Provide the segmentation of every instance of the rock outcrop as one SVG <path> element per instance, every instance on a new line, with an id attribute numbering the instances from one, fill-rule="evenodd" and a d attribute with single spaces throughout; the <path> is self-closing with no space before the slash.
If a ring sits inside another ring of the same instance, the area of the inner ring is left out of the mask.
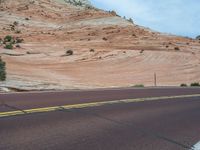
<path id="1" fill-rule="evenodd" d="M 8 0 L 1 2 L 0 9 L 0 38 L 3 39 L 7 35 L 25 40 L 17 46 L 15 44 L 12 50 L 5 49 L 3 43 L 0 44 L 0 54 L 7 65 L 7 82 L 1 82 L 0 87 L 6 87 L 10 89 L 29 90 L 82 88 L 123 87 L 133 86 L 137 84 L 143 84 L 146 86 L 150 86 L 154 85 L 154 73 L 157 73 L 157 84 L 161 86 L 168 85 L 179 85 L 183 83 L 199 82 L 200 78 L 200 44 L 198 40 L 171 35 L 163 34 L 134 24 L 112 12 L 108 12 L 90 7 L 85 7 L 89 2 L 84 3 L 84 7 L 72 5 L 62 0 Z M 73 52 L 70 56 L 65 54 L 69 49 Z"/>

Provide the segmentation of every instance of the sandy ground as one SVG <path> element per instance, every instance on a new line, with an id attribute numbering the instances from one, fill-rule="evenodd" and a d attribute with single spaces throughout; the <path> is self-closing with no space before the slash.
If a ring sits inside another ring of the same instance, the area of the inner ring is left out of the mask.
<path id="1" fill-rule="evenodd" d="M 12 0 L 8 0 L 0 4 L 0 38 L 4 38 L 7 35 L 23 38 L 24 42 L 20 44 L 20 48 L 15 48 L 12 50 L 6 50 L 3 45 L 0 45 L 0 54 L 7 65 L 7 82 L 1 82 L 0 87 L 8 87 L 14 89 L 32 90 L 57 89 L 70 89 L 74 88 L 78 89 L 112 87 L 124 87 L 133 86 L 137 84 L 143 84 L 146 86 L 154 86 L 154 72 L 157 76 L 157 84 L 160 86 L 171 86 L 200 81 L 200 44 L 198 40 L 162 34 L 140 26 L 131 23 L 117 16 L 113 13 L 106 12 L 98 9 L 88 9 L 67 4 L 60 3 L 52 0 L 35 0 L 34 3 L 30 0 L 18 0 L 14 2 Z M 73 50 L 74 54 L 70 56 L 64 56 L 67 50 Z M 12 31 L 11 26 L 16 20 L 18 23 Z M 16 33 L 19 29 L 22 33 Z M 180 50 L 175 50 L 176 46 Z"/>

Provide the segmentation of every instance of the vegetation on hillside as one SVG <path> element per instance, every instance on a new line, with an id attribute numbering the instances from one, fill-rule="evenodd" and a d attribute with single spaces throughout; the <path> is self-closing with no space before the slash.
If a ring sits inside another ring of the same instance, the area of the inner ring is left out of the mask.
<path id="1" fill-rule="evenodd" d="M 134 23 L 132 18 L 130 18 L 127 20 L 131 23 Z"/>
<path id="2" fill-rule="evenodd" d="M 192 83 L 191 84 L 192 87 L 196 87 L 200 86 L 200 83 L 196 82 Z"/>
<path id="3" fill-rule="evenodd" d="M 5 81 L 6 79 L 6 64 L 2 59 L 0 56 L 0 81 Z"/>
<path id="4" fill-rule="evenodd" d="M 74 55 L 72 54 L 74 53 L 73 50 L 67 50 L 66 52 L 66 56 Z"/>
<path id="5" fill-rule="evenodd" d="M 187 87 L 187 84 L 183 83 L 179 86 L 183 87 Z"/>
<path id="6" fill-rule="evenodd" d="M 65 2 L 70 3 L 72 5 L 84 7 L 89 8 L 93 8 L 91 4 L 90 5 L 89 1 L 85 0 L 65 0 Z"/>
<path id="7" fill-rule="evenodd" d="M 200 40 L 200 35 L 195 38 L 198 40 Z"/>
<path id="8" fill-rule="evenodd" d="M 5 49 L 13 49 L 14 47 L 14 46 L 18 48 L 20 48 L 19 43 L 22 43 L 24 40 L 22 38 L 16 37 L 16 38 L 12 36 L 8 35 L 6 36 L 5 36 L 3 40 L 1 39 L 0 38 L 0 43 L 2 43 L 3 44 Z M 18 45 L 15 45 L 16 44 Z"/>
<path id="9" fill-rule="evenodd" d="M 200 83 L 198 82 L 193 82 L 195 83 L 191 83 L 190 86 L 193 87 L 200 87 Z M 188 85 L 184 83 L 183 83 L 179 86 L 183 87 L 187 87 Z"/>

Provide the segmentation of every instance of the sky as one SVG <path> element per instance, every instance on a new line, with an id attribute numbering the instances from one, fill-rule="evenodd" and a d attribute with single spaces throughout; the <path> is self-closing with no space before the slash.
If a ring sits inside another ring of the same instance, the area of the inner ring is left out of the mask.
<path id="1" fill-rule="evenodd" d="M 200 0 L 91 0 L 92 4 L 99 8 L 106 10 L 115 10 L 118 14 L 122 16 L 126 16 L 128 18 L 132 18 L 136 24 L 151 28 L 151 29 L 162 32 L 189 37 L 193 37 L 193 38 L 200 34 Z"/>

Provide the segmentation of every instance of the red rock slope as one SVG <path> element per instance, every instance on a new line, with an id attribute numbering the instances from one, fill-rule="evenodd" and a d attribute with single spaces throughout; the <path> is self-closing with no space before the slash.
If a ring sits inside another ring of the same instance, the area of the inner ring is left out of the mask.
<path id="1" fill-rule="evenodd" d="M 1 87 L 5 87 L 30 90 L 49 89 L 89 88 L 116 87 L 126 87 L 141 84 L 148 86 L 154 85 L 154 73 L 157 73 L 157 84 L 161 86 L 168 85 L 179 85 L 182 83 L 188 83 L 195 82 L 200 80 L 200 45 L 199 41 L 186 38 L 163 34 L 141 27 L 119 17 L 113 12 L 107 12 L 94 8 L 81 7 L 68 4 L 64 4 L 58 0 L 0 0 L 0 38 L 4 38 L 7 34 L 16 37 L 23 38 L 24 42 L 19 44 L 20 47 L 9 50 L 5 49 L 3 44 L 0 45 L 0 54 L 7 64 L 7 82 L 1 82 Z M 72 50 L 74 55 L 68 56 L 65 55 L 67 50 Z"/>

